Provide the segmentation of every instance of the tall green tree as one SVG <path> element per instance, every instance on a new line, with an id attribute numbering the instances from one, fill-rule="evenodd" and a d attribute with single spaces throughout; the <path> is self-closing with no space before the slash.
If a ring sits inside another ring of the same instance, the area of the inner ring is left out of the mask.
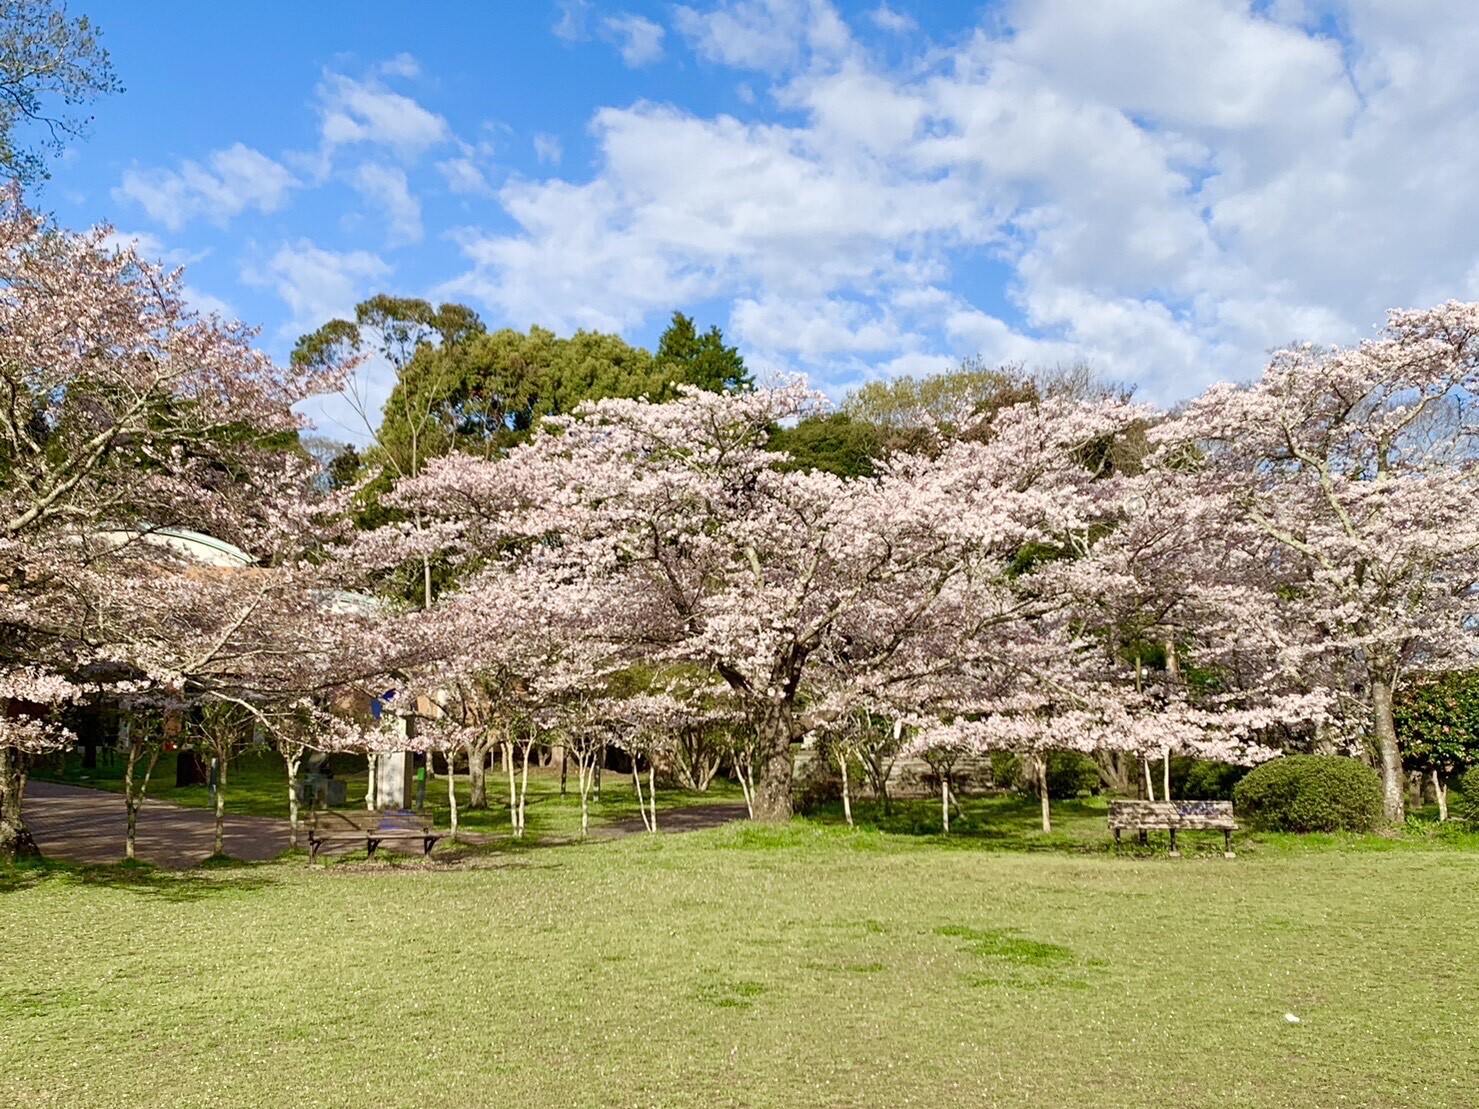
<path id="1" fill-rule="evenodd" d="M 874 463 L 880 452 L 881 437 L 879 428 L 865 421 L 856 420 L 842 412 L 807 418 L 790 427 L 777 427 L 766 442 L 769 449 L 786 453 L 790 458 L 776 467 L 782 470 L 823 471 L 842 477 L 872 477 L 875 472 Z"/>
<path id="2" fill-rule="evenodd" d="M 107 52 L 101 45 L 97 31 L 85 16 L 69 20 L 62 0 L 0 0 L 0 175 L 29 184 L 47 178 L 46 155 L 61 153 L 67 139 L 83 136 L 92 120 L 74 110 L 102 95 L 122 91 Z M 33 131 L 38 139 L 35 150 L 25 146 L 19 131 Z"/>
<path id="3" fill-rule="evenodd" d="M 725 344 L 722 332 L 716 324 L 702 334 L 698 334 L 693 319 L 676 310 L 670 324 L 660 338 L 656 359 L 663 374 L 673 383 L 693 386 L 712 392 L 739 392 L 751 390 L 755 385 L 736 347 Z"/>
<path id="4" fill-rule="evenodd" d="M 666 384 L 649 351 L 629 344 L 618 335 L 581 331 L 566 339 L 536 325 L 525 333 L 510 329 L 475 333 L 435 346 L 423 345 L 400 373 L 397 384 L 386 404 L 378 438 L 385 449 L 399 449 L 415 433 L 430 456 L 457 450 L 492 457 L 525 437 L 541 417 L 570 412 L 582 402 L 613 397 L 659 396 Z"/>
<path id="5" fill-rule="evenodd" d="M 1393 700 L 1394 724 L 1405 770 L 1429 776 L 1439 804 L 1441 819 L 1447 820 L 1447 781 L 1479 761 L 1479 670 L 1458 670 L 1416 675 L 1400 688 Z"/>

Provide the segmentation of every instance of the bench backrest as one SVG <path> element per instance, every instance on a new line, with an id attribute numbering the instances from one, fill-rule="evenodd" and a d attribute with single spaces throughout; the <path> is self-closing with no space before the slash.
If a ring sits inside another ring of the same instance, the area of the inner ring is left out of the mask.
<path id="1" fill-rule="evenodd" d="M 314 830 L 320 834 L 361 833 L 377 831 L 414 832 L 429 832 L 433 823 L 429 816 L 415 813 L 409 810 L 351 810 L 317 810 L 314 816 Z"/>
<path id="2" fill-rule="evenodd" d="M 1137 829 L 1143 827 L 1164 827 L 1172 825 L 1185 829 L 1221 829 L 1234 824 L 1233 802 L 1218 800 L 1195 800 L 1162 802 L 1127 800 L 1110 801 L 1109 824 L 1111 828 Z"/>

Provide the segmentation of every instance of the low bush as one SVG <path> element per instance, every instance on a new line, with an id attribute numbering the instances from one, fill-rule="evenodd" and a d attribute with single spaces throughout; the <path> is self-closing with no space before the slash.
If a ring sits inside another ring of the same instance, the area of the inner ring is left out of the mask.
<path id="1" fill-rule="evenodd" d="M 1459 795 L 1455 809 L 1458 815 L 1471 824 L 1479 826 L 1479 764 L 1468 769 L 1458 782 Z"/>
<path id="2" fill-rule="evenodd" d="M 1279 758 L 1250 771 L 1234 788 L 1233 797 L 1238 816 L 1257 828 L 1295 832 L 1370 831 L 1381 822 L 1383 810 L 1380 778 L 1375 771 L 1353 759 L 1335 756 L 1296 755 Z"/>
<path id="3" fill-rule="evenodd" d="M 1102 780 L 1095 762 L 1088 756 L 1074 751 L 1050 751 L 1046 757 L 1049 794 L 1055 798 L 1075 798 L 1083 794 L 1097 794 L 1102 789 Z M 992 774 L 995 784 L 1007 786 L 1017 791 L 1037 794 L 1036 780 L 1031 778 L 1028 760 L 999 750 L 990 754 Z"/>
<path id="4" fill-rule="evenodd" d="M 1248 772 L 1248 768 L 1222 762 L 1184 757 L 1173 757 L 1171 768 L 1171 796 L 1178 799 L 1197 800 L 1231 800 L 1235 786 Z"/>

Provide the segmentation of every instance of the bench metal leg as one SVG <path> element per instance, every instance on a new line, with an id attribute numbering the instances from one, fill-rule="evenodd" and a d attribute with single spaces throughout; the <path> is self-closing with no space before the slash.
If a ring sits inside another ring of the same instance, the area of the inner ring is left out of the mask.
<path id="1" fill-rule="evenodd" d="M 429 857 L 429 856 L 436 841 L 434 837 L 426 837 L 423 841 L 423 857 Z"/>
<path id="2" fill-rule="evenodd" d="M 310 838 L 309 843 L 310 857 L 309 861 L 311 866 L 316 860 L 319 848 L 319 842 Z"/>
<path id="3" fill-rule="evenodd" d="M 1231 859 L 1236 857 L 1232 849 L 1231 836 L 1231 830 L 1224 830 L 1225 840 L 1225 858 Z"/>
<path id="4" fill-rule="evenodd" d="M 1169 857 L 1176 858 L 1180 857 L 1180 853 L 1177 848 L 1177 829 L 1173 827 L 1169 829 Z"/>
<path id="5" fill-rule="evenodd" d="M 378 839 L 367 837 L 367 858 L 373 859 L 380 842 Z"/>
<path id="6" fill-rule="evenodd" d="M 1140 829 L 1138 833 L 1139 843 L 1143 846 L 1148 846 L 1148 830 L 1144 829 Z"/>
<path id="7" fill-rule="evenodd" d="M 1114 828 L 1114 849 L 1117 854 L 1121 846 L 1121 834 L 1122 830 L 1119 828 Z"/>

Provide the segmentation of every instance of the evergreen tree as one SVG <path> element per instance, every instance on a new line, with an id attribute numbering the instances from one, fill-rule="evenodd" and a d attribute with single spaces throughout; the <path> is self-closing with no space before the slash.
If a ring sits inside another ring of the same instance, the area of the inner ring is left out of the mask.
<path id="1" fill-rule="evenodd" d="M 753 389 L 754 383 L 736 347 L 725 345 L 722 330 L 713 325 L 706 333 L 698 334 L 693 319 L 676 310 L 669 326 L 660 338 L 656 359 L 659 369 L 671 384 L 694 386 L 710 392 L 744 392 Z"/>

